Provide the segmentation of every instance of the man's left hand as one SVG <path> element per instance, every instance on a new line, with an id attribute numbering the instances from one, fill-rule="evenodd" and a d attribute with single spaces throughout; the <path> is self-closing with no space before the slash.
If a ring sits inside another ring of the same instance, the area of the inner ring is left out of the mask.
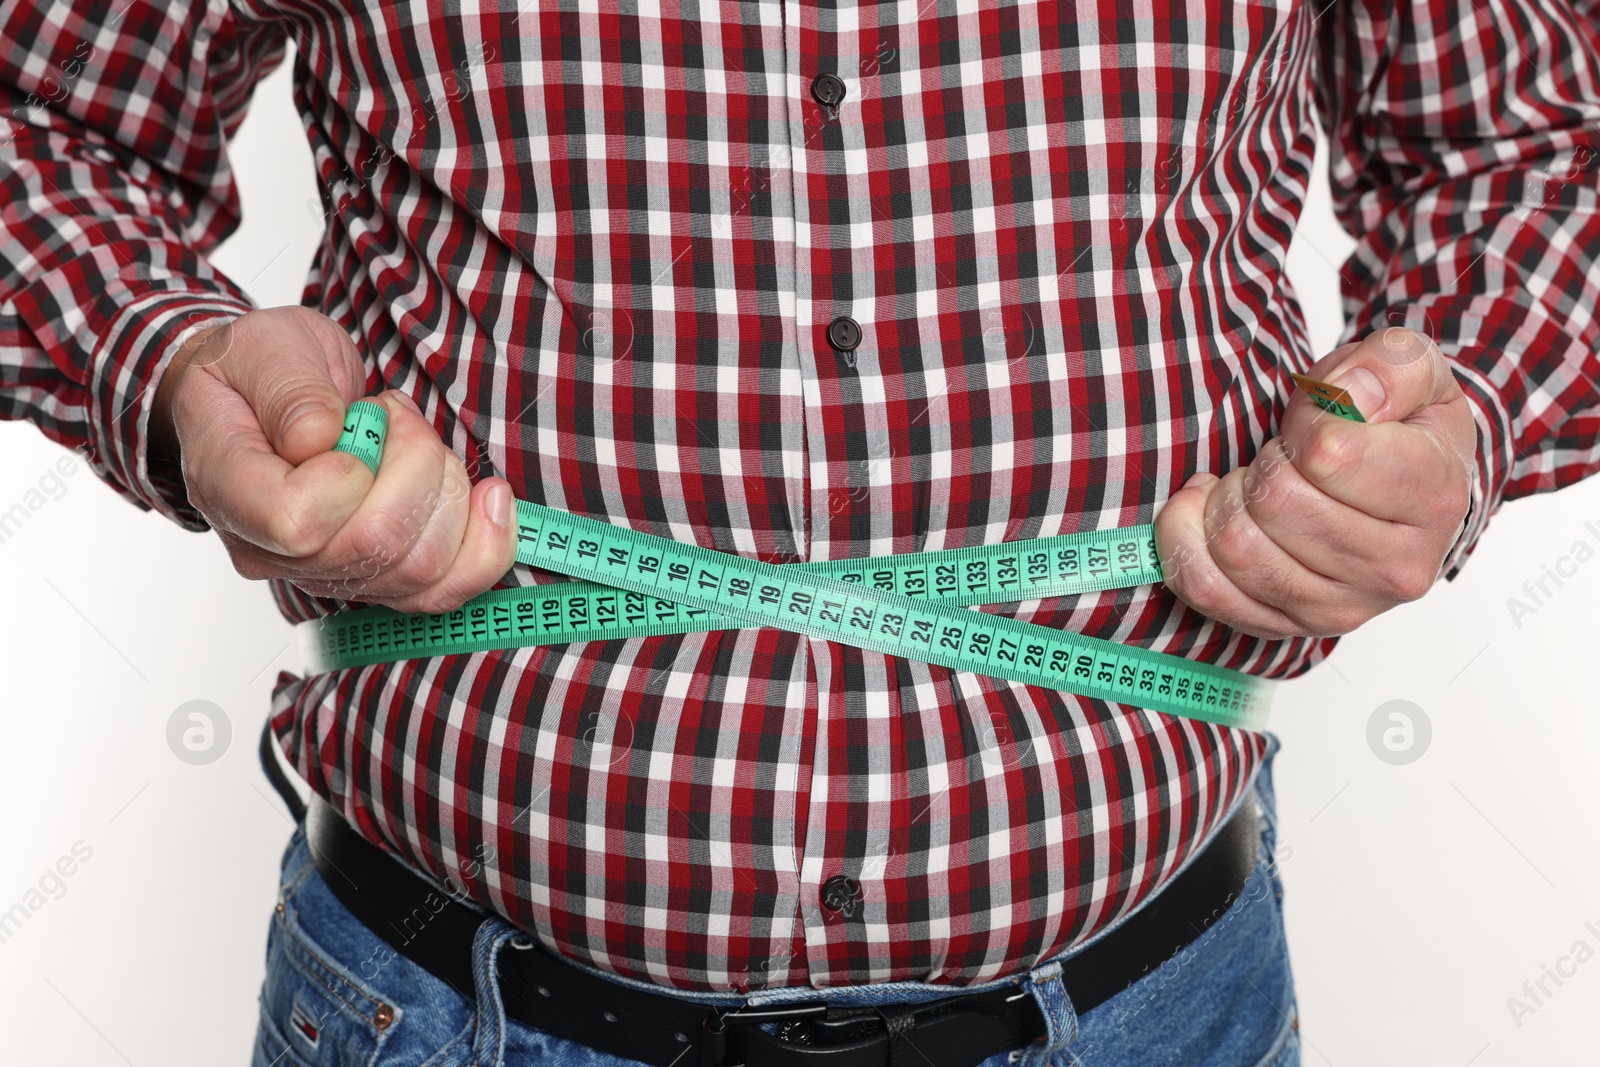
<path id="1" fill-rule="evenodd" d="M 1471 408 L 1440 348 L 1424 335 L 1394 326 L 1332 351 L 1309 370 L 1308 376 L 1348 389 L 1366 425 L 1325 413 L 1297 389 L 1284 411 L 1281 435 L 1268 440 L 1249 466 L 1224 475 L 1197 474 L 1169 499 L 1155 520 L 1155 536 L 1167 587 L 1192 608 L 1243 633 L 1270 639 L 1345 634 L 1398 604 L 1422 598 L 1433 585 L 1468 513 L 1471 470 L 1476 462 L 1477 437 Z"/>

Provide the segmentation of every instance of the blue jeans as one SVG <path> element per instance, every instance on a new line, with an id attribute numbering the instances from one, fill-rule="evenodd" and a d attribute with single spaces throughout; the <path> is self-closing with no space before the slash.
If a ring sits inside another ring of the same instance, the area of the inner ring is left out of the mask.
<path id="1" fill-rule="evenodd" d="M 313 866 L 301 826 L 292 836 L 283 863 L 279 906 L 271 922 L 254 1067 L 638 1067 L 635 1063 L 567 1041 L 506 1018 L 493 976 L 497 954 L 528 943 L 524 935 L 492 916 L 479 928 L 474 948 L 476 988 L 470 999 L 399 954 L 361 923 L 336 899 Z M 1022 984 L 1040 1006 L 1049 1027 L 1045 1043 L 990 1058 L 980 1067 L 1162 1067 L 1300 1067 L 1298 1020 L 1281 910 L 1282 888 L 1275 850 L 1275 809 L 1271 770 L 1279 739 L 1270 734 L 1267 755 L 1254 786 L 1261 816 L 1261 855 L 1241 894 L 1198 937 L 1169 961 L 1079 1017 L 1060 983 L 1060 956 L 1032 969 Z M 998 987 L 1006 980 L 958 988 L 910 981 L 830 989 L 784 988 L 751 995 L 672 993 L 711 1005 L 765 1005 L 822 999 L 859 1005 L 917 1002 Z M 607 979 L 662 992 L 666 990 L 603 973 Z"/>

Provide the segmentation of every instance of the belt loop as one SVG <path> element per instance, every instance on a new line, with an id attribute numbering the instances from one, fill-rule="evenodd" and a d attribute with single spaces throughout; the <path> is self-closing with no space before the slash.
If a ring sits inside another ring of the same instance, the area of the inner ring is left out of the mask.
<path id="1" fill-rule="evenodd" d="M 1262 839 L 1268 852 L 1276 848 L 1276 821 L 1275 789 L 1272 775 L 1274 758 L 1278 753 L 1281 743 L 1277 735 L 1269 731 L 1264 731 L 1267 742 L 1256 777 L 1255 790 L 1258 810 L 1262 825 Z"/>
<path id="2" fill-rule="evenodd" d="M 888 1056 L 887 1067 L 914 1067 L 913 1053 L 921 1061 L 926 1062 L 928 1058 L 917 1049 L 914 1038 L 916 1024 L 914 1007 L 900 1007 L 885 1005 L 875 1009 L 885 1025 L 888 1037 Z"/>
<path id="3" fill-rule="evenodd" d="M 497 918 L 488 918 L 476 930 L 472 952 L 477 1015 L 473 1047 L 475 1067 L 503 1067 L 507 1020 L 499 986 L 497 963 L 499 953 L 506 944 L 520 934 L 517 929 Z"/>
<path id="4" fill-rule="evenodd" d="M 1033 968 L 1023 984 L 1024 991 L 1033 995 L 1046 1024 L 1046 1033 L 1043 1041 L 1026 1047 L 1017 1061 L 1022 1067 L 1051 1067 L 1068 1061 L 1058 1060 L 1057 1054 L 1063 1052 L 1076 1041 L 1078 1034 L 1078 1017 L 1061 980 L 1061 964 L 1057 959 Z"/>

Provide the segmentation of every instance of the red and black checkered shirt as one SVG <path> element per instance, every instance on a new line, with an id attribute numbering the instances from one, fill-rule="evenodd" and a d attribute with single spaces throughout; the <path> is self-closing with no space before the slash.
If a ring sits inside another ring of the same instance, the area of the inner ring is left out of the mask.
<path id="1" fill-rule="evenodd" d="M 1163 0 L 831 2 L 796 0 L 423 6 L 341 0 L 73 3 L 7 3 L 0 38 L 0 408 L 66 444 L 91 443 L 97 471 L 132 500 L 196 531 L 206 522 L 144 463 L 151 384 L 186 335 L 252 306 L 204 257 L 237 223 L 238 201 L 224 150 L 257 81 L 295 47 L 294 95 L 313 151 L 326 226 L 303 300 L 346 326 L 366 358 L 370 389 L 405 389 L 475 473 L 504 475 L 519 497 L 700 545 L 780 563 L 939 549 L 1148 522 L 1189 474 L 1244 466 L 1276 431 L 1295 371 L 1315 359 L 1284 266 L 1324 123 L 1337 210 L 1359 244 L 1343 271 L 1349 337 L 1398 323 L 1437 339 L 1476 410 L 1480 449 L 1470 521 L 1445 566 L 1452 579 L 1501 501 L 1568 484 L 1600 468 L 1598 362 L 1600 43 L 1595 0 Z M 1102 930 L 1162 886 L 1241 800 L 1262 757 L 1264 737 L 764 628 L 436 657 L 278 680 L 276 735 L 303 775 L 366 835 L 585 963 L 685 990 L 925 980 L 962 985 L 1014 972 Z M 1255 640 L 1199 616 L 1159 585 L 989 608 L 1019 618 L 1286 679 L 1328 654 L 1334 639 Z M 274 582 L 278 604 L 295 621 L 347 606 Z M 840 873 L 860 884 L 854 906 L 824 908 L 818 890 Z M 859 324 L 860 346 L 844 353 L 826 335 L 839 317 Z M 502 585 L 555 580 L 519 565 Z"/>

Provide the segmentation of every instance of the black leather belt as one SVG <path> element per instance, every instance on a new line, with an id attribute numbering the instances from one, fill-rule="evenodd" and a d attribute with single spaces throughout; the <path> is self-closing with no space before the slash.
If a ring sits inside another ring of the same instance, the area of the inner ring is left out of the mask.
<path id="1" fill-rule="evenodd" d="M 993 1055 L 1024 1047 L 1045 1034 L 1044 1022 L 1031 995 L 1017 983 L 979 994 L 958 994 L 927 1004 L 859 1008 L 807 1003 L 766 1008 L 713 1008 L 620 985 L 567 963 L 528 937 L 516 939 L 500 952 L 498 970 L 506 1014 L 527 1025 L 607 1053 L 665 1067 L 970 1067 Z M 384 850 L 366 841 L 321 799 L 312 798 L 305 825 L 315 865 L 337 898 L 365 925 L 400 953 L 473 1000 L 472 944 L 485 915 L 438 890 Z M 1238 895 L 1255 863 L 1259 828 L 1254 802 L 1248 798 L 1195 860 L 1109 935 L 1062 962 L 1062 981 L 1076 1011 L 1082 1015 L 1175 955 Z M 776 1035 L 754 1024 L 779 1022 Z"/>

